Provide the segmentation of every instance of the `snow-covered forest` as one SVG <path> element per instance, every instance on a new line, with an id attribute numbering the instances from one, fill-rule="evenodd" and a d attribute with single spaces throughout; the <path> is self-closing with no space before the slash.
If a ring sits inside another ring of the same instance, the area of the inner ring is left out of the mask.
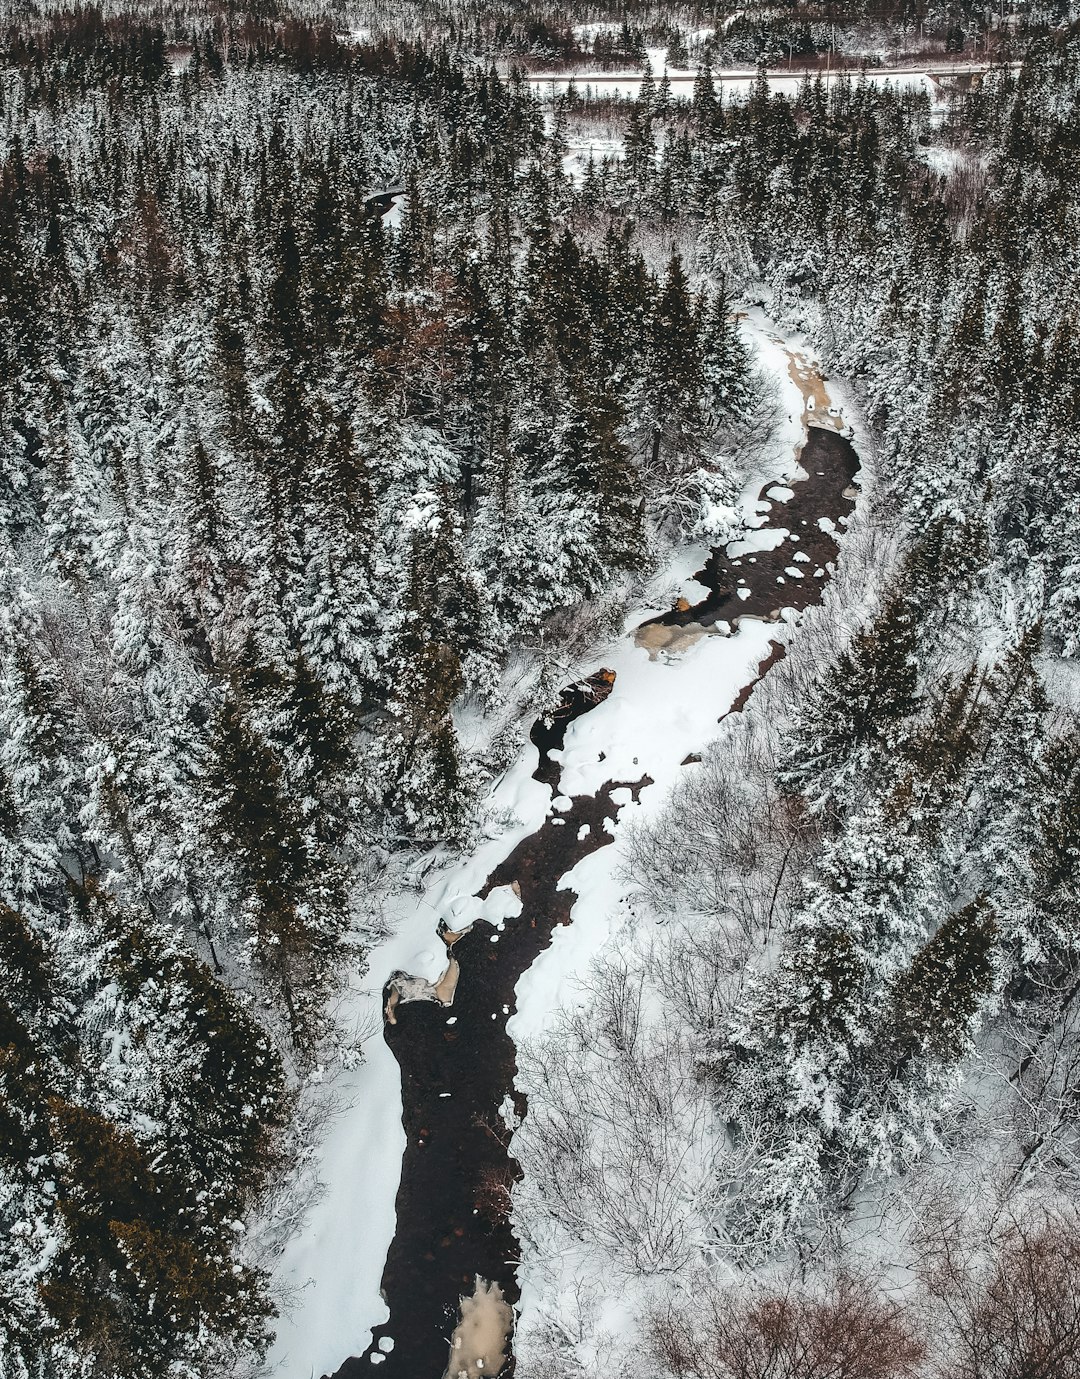
<path id="1" fill-rule="evenodd" d="M 1067 6 L 1031 5 L 1018 17 L 955 6 L 470 5 L 461 0 L 289 5 L 5 5 L 0 48 L 0 1374 L 15 1379 L 200 1379 L 341 1372 L 428 1379 L 408 1357 L 433 1344 L 447 1372 L 559 1379 L 1067 1379 L 1080 1371 L 1080 30 Z M 448 1159 L 466 1213 L 425 1239 L 422 1150 L 439 1144 L 424 1096 L 462 1104 Z M 459 1036 L 484 1072 L 443 1089 L 433 1070 Z M 633 97 L 586 87 L 587 72 L 632 69 Z M 979 61 L 952 81 L 923 75 L 948 53 Z M 527 75 L 543 68 L 582 77 L 546 89 Z M 724 67 L 765 64 L 733 91 Z M 871 76 L 906 53 L 911 75 Z"/>

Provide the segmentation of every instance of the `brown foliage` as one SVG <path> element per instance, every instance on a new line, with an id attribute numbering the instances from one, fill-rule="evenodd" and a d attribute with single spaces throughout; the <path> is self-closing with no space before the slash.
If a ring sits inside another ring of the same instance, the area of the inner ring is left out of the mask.
<path id="1" fill-rule="evenodd" d="M 941 1252 L 928 1280 L 939 1317 L 946 1323 L 936 1329 L 948 1335 L 948 1350 L 933 1370 L 938 1379 L 1080 1379 L 1080 1242 L 1073 1222 L 1049 1221 L 1040 1224 L 1016 1223 L 987 1264 L 955 1251 Z"/>
<path id="2" fill-rule="evenodd" d="M 918 1373 L 924 1350 L 908 1328 L 898 1306 L 882 1299 L 866 1284 L 842 1275 L 827 1298 L 793 1291 L 771 1295 L 755 1292 L 740 1296 L 735 1291 L 711 1293 L 693 1316 L 670 1309 L 651 1318 L 651 1347 L 655 1358 L 680 1379 L 905 1379 Z"/>

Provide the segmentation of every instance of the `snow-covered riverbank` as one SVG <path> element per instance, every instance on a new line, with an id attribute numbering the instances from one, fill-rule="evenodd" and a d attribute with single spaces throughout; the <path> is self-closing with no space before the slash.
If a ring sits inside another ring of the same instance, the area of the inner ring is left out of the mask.
<path id="1" fill-rule="evenodd" d="M 372 952 L 369 972 L 349 993 L 347 1018 L 368 1033 L 363 1065 L 337 1078 L 332 1094 L 340 1105 L 319 1146 L 317 1172 L 323 1188 L 303 1230 L 290 1240 L 276 1268 L 283 1311 L 271 1364 L 275 1376 L 330 1373 L 349 1355 L 365 1351 L 371 1329 L 388 1319 L 379 1283 L 395 1225 L 394 1203 L 404 1146 L 399 1068 L 381 1036 L 382 984 L 395 968 L 435 981 L 445 965 L 445 951 L 435 932 L 440 920 L 455 932 L 479 917 L 514 923 L 505 893 L 497 891 L 485 902 L 475 898 L 487 878 L 518 844 L 564 808 L 566 796 L 594 795 L 609 781 L 651 779 L 634 804 L 628 791 L 611 796 L 618 810 L 614 845 L 591 853 L 562 879 L 578 893 L 572 924 L 556 929 L 553 942 L 517 984 L 517 1010 L 507 1027 L 516 1040 L 538 1034 L 604 945 L 616 939 L 627 914 L 620 839 L 625 820 L 658 808 L 687 760 L 715 735 L 716 725 L 744 687 L 753 681 L 773 642 L 786 638 L 788 623 L 744 619 L 733 634 L 687 638 L 677 652 L 651 647 L 634 633 L 644 621 L 665 609 L 641 607 L 626 620 L 623 636 L 602 654 L 617 676 L 609 699 L 570 726 L 561 758 L 560 798 L 533 778 L 538 750 L 528 745 L 494 791 L 491 815 L 519 821 L 468 856 L 450 860 L 434 870 L 423 891 L 395 896 L 386 914 L 391 936 Z M 740 504 L 749 528 L 766 520 L 757 496 L 767 483 L 777 484 L 774 501 L 782 503 L 787 482 L 804 477 L 797 460 L 808 412 L 816 408 L 822 422 L 841 430 L 846 420 L 821 407 L 821 385 L 803 341 L 781 341 L 763 317 L 752 312 L 744 327 L 761 368 L 780 397 L 779 423 L 760 465 L 745 487 Z M 704 563 L 705 550 L 686 550 L 665 577 L 692 603 L 701 591 L 688 576 Z M 526 1272 L 526 1314 L 545 1306 L 540 1281 Z M 785 535 L 795 560 L 799 533 Z M 750 536 L 745 557 L 753 562 L 754 536 Z"/>
<path id="2" fill-rule="evenodd" d="M 604 780 L 645 773 L 656 782 L 621 810 L 614 845 L 589 856 L 564 879 L 578 894 L 572 925 L 557 932 L 553 942 L 517 983 L 517 1012 L 508 1027 L 519 1047 L 546 1034 L 562 1011 L 593 999 L 589 971 L 599 958 L 620 959 L 632 949 L 650 945 L 649 917 L 640 912 L 627 872 L 626 825 L 633 817 L 644 821 L 664 807 L 670 789 L 688 764 L 716 735 L 717 725 L 745 686 L 751 684 L 772 643 L 786 644 L 798 616 L 792 610 L 778 622 L 742 621 L 733 637 L 708 636 L 654 657 L 628 637 L 608 661 L 618 673 L 611 698 L 569 729 L 562 761 L 565 792 L 595 791 Z M 518 1190 L 515 1224 L 523 1242 L 518 1330 L 526 1347 L 531 1336 L 561 1336 L 584 1374 L 593 1372 L 605 1343 L 621 1334 L 632 1335 L 643 1307 L 653 1300 L 656 1280 L 631 1278 L 591 1245 L 550 1238 L 545 1223 L 530 1219 L 529 1206 L 537 1196 L 527 1178 Z M 746 322 L 759 364 L 781 392 L 783 421 L 767 472 L 759 474 L 742 496 L 746 506 L 771 477 L 778 486 L 769 490 L 779 506 L 791 495 L 784 481 L 806 476 L 797 461 L 810 424 L 847 429 L 846 410 L 834 385 L 823 381 L 812 350 L 798 339 L 781 340 L 769 322 L 757 311 Z M 546 1092 L 530 1080 L 530 1061 L 526 1059 L 517 1085 L 537 1106 Z M 736 545 L 747 560 L 778 534 L 774 529 Z M 691 1234 L 690 1218 L 677 1228 Z"/>

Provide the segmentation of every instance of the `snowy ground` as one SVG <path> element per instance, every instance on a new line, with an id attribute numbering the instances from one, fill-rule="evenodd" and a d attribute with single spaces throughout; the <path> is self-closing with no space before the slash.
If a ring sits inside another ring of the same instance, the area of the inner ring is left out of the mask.
<path id="1" fill-rule="evenodd" d="M 338 1075 L 328 1093 L 340 1108 L 325 1126 L 313 1167 L 323 1187 L 302 1231 L 292 1237 L 274 1267 L 281 1317 L 268 1371 L 278 1379 L 305 1379 L 327 1373 L 368 1346 L 371 1328 L 388 1318 L 378 1287 L 395 1224 L 394 1205 L 404 1147 L 398 1066 L 381 1036 L 383 983 L 395 968 L 435 981 L 446 967 L 446 952 L 435 931 L 440 918 L 456 930 L 482 914 L 511 923 L 513 908 L 497 891 L 485 905 L 474 898 L 488 876 L 522 838 L 537 830 L 554 806 L 550 790 L 532 779 L 538 752 L 530 743 L 492 792 L 491 818 L 517 820 L 469 855 L 448 860 L 421 889 L 393 897 L 385 916 L 390 936 L 371 952 L 369 973 L 353 982 L 341 1012 L 344 1023 L 366 1033 L 363 1065 Z M 661 608 L 641 607 L 627 620 L 623 637 L 601 657 L 618 675 L 610 698 L 570 727 L 562 759 L 563 794 L 593 793 L 611 779 L 653 778 L 637 806 L 622 798 L 619 825 L 628 813 L 658 808 L 686 757 L 715 735 L 716 724 L 768 651 L 769 640 L 785 636 L 783 624 L 744 621 L 735 636 L 702 638 L 682 654 L 653 656 L 634 640 L 634 628 Z M 614 845 L 590 855 L 564 879 L 579 893 L 572 926 L 558 929 L 553 943 L 520 981 L 511 1033 L 520 1040 L 541 1030 L 574 981 L 619 928 L 624 903 L 618 835 Z M 781 342 L 761 314 L 751 312 L 744 331 L 781 398 L 780 426 L 741 500 L 750 527 L 758 524 L 755 499 L 764 483 L 797 477 L 797 452 L 804 435 L 802 420 L 816 385 L 809 369 L 792 370 L 790 350 L 809 360 L 811 353 L 802 341 Z M 704 547 L 680 551 L 654 587 L 695 600 L 703 593 L 691 576 L 704 562 Z M 535 1283 L 525 1277 L 525 1308 L 538 1306 Z"/>
<path id="2" fill-rule="evenodd" d="M 627 635 L 605 662 L 618 672 L 613 692 L 603 704 L 570 727 L 562 760 L 562 787 L 567 795 L 594 791 L 609 779 L 635 779 L 646 773 L 657 783 L 641 791 L 638 805 L 626 802 L 620 812 L 614 844 L 585 858 L 564 880 L 578 893 L 571 926 L 557 930 L 552 944 L 523 976 L 516 989 L 517 1012 L 507 1027 L 519 1045 L 551 1028 L 553 1012 L 575 999 L 594 961 L 606 952 L 619 952 L 641 937 L 624 868 L 621 841 L 629 814 L 646 815 L 661 808 L 689 753 L 700 751 L 716 734 L 717 723 L 743 686 L 752 681 L 771 640 L 788 638 L 790 626 L 742 621 L 735 636 L 700 638 L 681 654 L 653 659 Z M 534 1261 L 527 1250 L 521 1273 L 520 1331 L 563 1329 L 559 1316 L 565 1302 L 572 1317 L 580 1318 L 583 1293 L 589 1295 L 592 1329 L 573 1353 L 585 1372 L 598 1363 L 597 1339 L 631 1333 L 651 1285 L 619 1276 L 600 1277 L 587 1249 L 577 1253 L 560 1242 L 554 1274 L 551 1257 Z M 761 314 L 753 311 L 745 325 L 761 366 L 781 393 L 782 422 L 768 466 L 747 485 L 742 501 L 748 517 L 763 483 L 774 478 L 776 502 L 790 494 L 781 481 L 799 476 L 798 455 L 804 436 L 804 422 L 826 402 L 837 430 L 848 425 L 840 397 L 830 381 L 827 394 L 813 363 L 813 352 L 801 339 L 781 341 Z M 629 630 L 649 610 L 641 610 L 627 622 Z M 532 1096 L 539 1090 L 525 1085 L 521 1089 Z"/>
<path id="3" fill-rule="evenodd" d="M 599 165 L 605 158 L 623 159 L 625 150 L 625 144 L 623 138 L 615 136 L 597 136 L 579 137 L 571 135 L 567 140 L 568 151 L 563 160 L 563 170 L 576 186 L 580 186 L 585 176 L 590 161 Z"/>

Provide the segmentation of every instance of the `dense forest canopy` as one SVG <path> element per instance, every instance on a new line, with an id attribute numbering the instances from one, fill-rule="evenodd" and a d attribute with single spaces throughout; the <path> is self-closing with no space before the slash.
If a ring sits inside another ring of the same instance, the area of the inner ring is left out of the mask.
<path id="1" fill-rule="evenodd" d="M 576 655 L 603 639 L 674 542 L 725 543 L 770 403 L 737 324 L 748 301 L 812 338 L 830 367 L 854 381 L 873 434 L 871 529 L 885 554 L 866 562 L 856 626 L 820 620 L 776 695 L 769 727 L 742 719 L 633 848 L 633 878 L 650 905 L 695 919 L 698 960 L 725 971 L 721 936 L 739 930 L 743 980 L 693 1008 L 682 1048 L 725 1139 L 723 1207 L 710 1198 L 709 1231 L 749 1267 L 814 1239 L 838 1205 L 975 1135 L 956 1108 L 972 1062 L 1012 1090 L 989 1175 L 1017 1195 L 1038 1178 L 1063 1211 L 1078 1191 L 1074 1002 L 1080 989 L 1080 749 L 1070 688 L 1080 613 L 1080 38 L 1064 7 L 1029 5 L 1010 27 L 969 6 L 662 7 L 626 2 L 614 7 L 402 5 L 359 10 L 7 6 L 0 45 L 0 563 L 0 1368 L 13 1375 L 222 1375 L 258 1361 L 277 1303 L 245 1226 L 298 1155 L 297 1102 L 310 1070 L 348 1055 L 332 998 L 378 937 L 377 899 L 409 857 L 476 836 L 485 797 Z M 912 86 L 809 74 L 791 99 L 758 77 L 741 102 L 719 99 L 709 65 L 847 51 L 876 26 L 935 52 L 978 44 L 1008 59 L 944 105 Z M 638 64 L 649 46 L 702 68 L 685 101 L 650 73 L 635 101 L 565 92 L 546 110 L 513 60 Z M 523 1210 L 560 1217 L 540 1111 L 522 1132 Z M 650 1354 L 676 1375 L 725 1375 L 672 1315 Z M 748 819 L 753 859 L 715 837 L 740 808 L 727 761 L 734 752 L 764 783 Z M 547 1071 L 556 1095 L 622 1075 L 600 1036 L 580 1066 Z M 1028 1233 L 1000 1245 L 1007 1261 L 1052 1237 Z M 610 1248 L 634 1257 L 636 1218 Z M 390 217 L 378 194 L 403 188 Z"/>

